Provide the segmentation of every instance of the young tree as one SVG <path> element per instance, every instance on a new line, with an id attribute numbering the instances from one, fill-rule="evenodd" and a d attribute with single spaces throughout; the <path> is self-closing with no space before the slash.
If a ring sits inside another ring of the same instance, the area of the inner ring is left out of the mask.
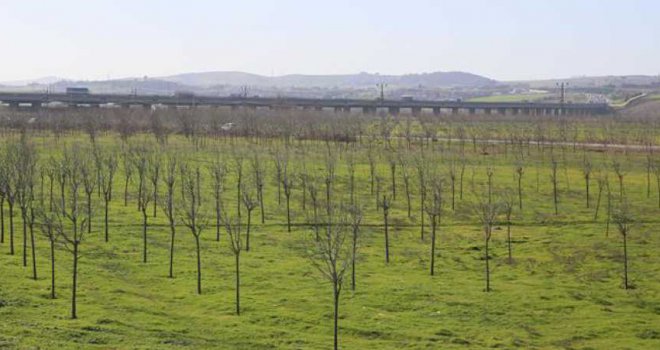
<path id="1" fill-rule="evenodd" d="M 558 215 L 558 177 L 557 173 L 558 165 L 558 161 L 553 157 L 551 161 L 551 179 L 553 187 L 553 200 L 555 215 Z"/>
<path id="2" fill-rule="evenodd" d="M 518 161 L 515 169 L 517 180 L 519 209 L 522 211 L 523 207 L 523 202 L 522 198 L 523 194 L 522 189 L 522 178 L 524 174 L 524 165 L 522 161 Z"/>
<path id="3" fill-rule="evenodd" d="M 425 207 L 431 223 L 431 250 L 430 275 L 434 277 L 435 256 L 436 238 L 436 234 L 442 212 L 442 199 L 441 195 L 442 191 L 442 183 L 440 178 L 434 178 L 431 182 L 431 196 L 427 197 L 431 201 Z"/>
<path id="4" fill-rule="evenodd" d="M 162 180 L 166 186 L 166 195 L 164 200 L 165 202 L 161 207 L 167 217 L 170 230 L 170 248 L 169 271 L 168 278 L 174 278 L 173 269 L 176 227 L 176 219 L 174 203 L 175 190 L 174 188 L 176 181 L 177 171 L 177 158 L 175 154 L 170 154 L 168 157 L 165 169 L 165 173 Z"/>
<path id="5" fill-rule="evenodd" d="M 220 228 L 222 224 L 222 209 L 223 211 L 222 195 L 224 191 L 224 185 L 226 173 L 227 171 L 225 165 L 218 160 L 212 163 L 210 170 L 213 181 L 213 196 L 215 200 L 215 217 L 216 237 L 216 241 L 220 241 Z"/>
<path id="6" fill-rule="evenodd" d="M 53 211 L 47 211 L 42 208 L 36 212 L 40 222 L 39 226 L 44 236 L 48 239 L 50 247 L 51 278 L 51 299 L 56 299 L 56 267 L 55 260 L 56 262 L 55 247 L 59 237 L 63 232 L 63 224 L 59 215 Z"/>
<path id="7" fill-rule="evenodd" d="M 388 219 L 389 215 L 389 211 L 391 204 L 389 199 L 387 195 L 384 195 L 383 198 L 381 205 L 383 209 L 384 226 L 385 246 L 385 257 L 386 263 L 389 263 L 389 232 L 388 228 L 389 224 Z"/>
<path id="8" fill-rule="evenodd" d="M 351 261 L 353 261 L 353 253 L 347 228 L 347 222 L 346 215 L 340 214 L 328 218 L 324 235 L 319 240 L 308 240 L 308 256 L 311 262 L 332 285 L 333 289 L 334 313 L 334 350 L 338 349 L 338 331 L 340 295 L 342 290 L 345 274 Z"/>
<path id="9" fill-rule="evenodd" d="M 68 202 L 65 208 L 58 208 L 57 213 L 67 219 L 70 223 L 71 231 L 66 230 L 62 230 L 61 235 L 64 240 L 66 248 L 71 252 L 73 264 L 72 273 L 72 282 L 71 319 L 77 319 L 77 290 L 78 264 L 80 256 L 80 246 L 83 241 L 86 225 L 86 221 L 89 220 L 83 207 L 83 201 L 80 193 L 82 185 L 82 171 L 83 163 L 80 150 L 73 149 L 66 152 L 61 165 L 66 173 L 66 177 L 69 190 L 68 197 Z"/>
<path id="10" fill-rule="evenodd" d="M 293 183 L 293 177 L 289 175 L 288 171 L 285 170 L 282 174 L 282 185 L 284 190 L 286 201 L 287 228 L 287 232 L 291 232 L 290 204 L 290 198 L 292 193 Z M 248 248 L 249 246 L 246 240 L 246 250 L 250 250 Z M 246 238 L 247 240 L 247 235 Z"/>
<path id="11" fill-rule="evenodd" d="M 27 250 L 28 228 L 31 222 L 31 213 L 34 197 L 34 179 L 36 171 L 36 151 L 32 145 L 27 140 L 25 135 L 22 135 L 20 141 L 8 148 L 12 155 L 9 166 L 14 168 L 12 172 L 15 174 L 14 188 L 15 196 L 20 208 L 22 221 L 23 233 L 23 266 L 27 266 Z M 34 244 L 33 243 L 32 247 L 33 267 L 33 274 L 35 281 L 37 276 L 36 271 Z M 31 240 L 34 243 L 34 236 L 30 232 Z"/>
<path id="12" fill-rule="evenodd" d="M 625 194 L 623 179 L 624 181 L 625 172 L 623 168 L 623 166 L 618 160 L 614 159 L 612 162 L 612 167 L 619 181 L 620 197 L 622 200 L 624 197 L 624 192 Z"/>
<path id="13" fill-rule="evenodd" d="M 490 166 L 489 165 L 486 169 L 487 180 L 488 188 L 488 202 L 492 204 L 492 193 L 493 181 L 494 169 Z"/>
<path id="14" fill-rule="evenodd" d="M 152 196 L 153 206 L 153 217 L 157 217 L 157 204 L 159 200 L 158 195 L 158 186 L 161 173 L 161 168 L 162 164 L 160 155 L 156 151 L 149 161 L 149 178 L 151 182 L 153 192 Z"/>
<path id="15" fill-rule="evenodd" d="M 96 169 L 92 168 L 96 165 L 88 157 L 82 160 L 81 172 L 83 187 L 83 189 L 86 195 L 87 212 L 86 215 L 88 219 L 87 222 L 87 233 L 91 233 L 92 228 L 91 224 L 92 214 L 92 195 L 96 187 L 96 183 L 98 178 L 96 175 Z"/>
<path id="16" fill-rule="evenodd" d="M 484 259 L 485 261 L 485 273 L 486 285 L 485 292 L 490 292 L 491 290 L 490 283 L 489 246 L 492 235 L 492 229 L 499 212 L 499 205 L 491 202 L 486 202 L 480 201 L 477 205 L 476 211 L 482 225 L 484 231 L 485 253 Z"/>
<path id="17" fill-rule="evenodd" d="M 196 176 L 197 172 L 187 171 L 182 178 L 183 195 L 182 204 L 179 210 L 179 214 L 181 221 L 191 232 L 195 240 L 195 244 L 197 263 L 197 293 L 202 295 L 202 283 L 200 237 L 203 230 L 207 224 L 207 216 L 201 210 L 199 203 L 199 194 L 197 190 L 198 177 Z"/>
<path id="18" fill-rule="evenodd" d="M 391 182 L 392 188 L 391 187 L 392 193 L 391 192 L 392 197 L 392 200 L 396 201 L 396 171 L 397 159 L 395 155 L 394 154 L 390 154 L 388 158 L 389 167 L 390 167 Z"/>
<path id="19" fill-rule="evenodd" d="M 122 154 L 123 167 L 124 173 L 124 206 L 127 206 L 128 204 L 129 185 L 132 180 L 134 167 L 132 158 L 129 152 L 124 150 Z"/>
<path id="20" fill-rule="evenodd" d="M 4 211 L 5 207 L 4 205 L 8 190 L 7 165 L 5 161 L 5 156 L 4 152 L 0 151 L 0 243 L 5 244 L 5 224 Z"/>
<path id="21" fill-rule="evenodd" d="M 263 225 L 265 222 L 264 198 L 265 172 L 265 168 L 259 159 L 258 152 L 255 151 L 254 154 L 252 165 L 257 193 L 257 200 L 260 206 L 261 222 Z"/>
<path id="22" fill-rule="evenodd" d="M 230 248 L 235 257 L 235 280 L 236 284 L 235 286 L 236 296 L 235 300 L 236 314 L 240 316 L 240 254 L 243 248 L 243 245 L 241 235 L 241 228 L 240 217 L 233 219 L 226 214 L 225 215 L 225 227 L 231 242 Z"/>
<path id="23" fill-rule="evenodd" d="M 358 204 L 353 204 L 348 207 L 348 212 L 349 216 L 352 235 L 351 254 L 351 289 L 354 291 L 356 287 L 356 261 L 357 253 L 359 242 L 359 231 L 361 223 L 363 216 L 362 209 Z M 317 234 L 317 241 L 319 238 Z"/>
<path id="24" fill-rule="evenodd" d="M 248 215 L 247 220 L 246 233 L 245 250 L 250 252 L 250 239 L 251 217 L 251 213 L 256 207 L 258 203 L 254 199 L 251 193 L 251 189 L 244 186 L 242 190 L 243 196 L 243 203 Z M 288 205 L 290 194 L 290 188 L 287 197 L 287 214 L 288 228 L 290 233 L 290 222 L 288 219 Z M 287 187 L 285 184 L 285 194 L 287 191 Z"/>
<path id="25" fill-rule="evenodd" d="M 412 211 L 411 196 L 412 198 L 411 190 L 411 186 L 410 179 L 411 181 L 411 176 L 407 161 L 406 161 L 402 155 L 399 160 L 404 183 L 404 188 L 406 193 L 407 215 L 410 220 L 412 217 Z"/>
<path id="26" fill-rule="evenodd" d="M 118 165 L 117 158 L 112 152 L 102 158 L 99 181 L 102 193 L 102 197 L 104 204 L 104 236 L 105 242 L 109 242 L 109 205 L 112 199 L 112 191 L 114 178 Z"/>
<path id="27" fill-rule="evenodd" d="M 513 264 L 512 253 L 512 249 L 511 228 L 512 222 L 511 220 L 513 211 L 514 203 L 514 199 L 510 195 L 508 190 L 503 196 L 503 199 L 501 205 L 501 209 L 504 213 L 506 217 L 507 233 L 508 262 L 509 264 Z"/>
<path id="28" fill-rule="evenodd" d="M 626 203 L 625 199 L 622 199 L 621 203 L 617 209 L 612 213 L 612 220 L 616 225 L 620 234 L 621 234 L 623 241 L 623 247 L 624 259 L 623 263 L 624 267 L 624 289 L 629 289 L 631 286 L 629 282 L 628 275 L 628 262 L 627 239 L 629 233 L 634 220 L 630 211 L 629 205 Z"/>
<path id="29" fill-rule="evenodd" d="M 148 242 L 147 238 L 148 224 L 148 216 L 149 204 L 153 199 L 153 194 L 151 191 L 149 182 L 145 181 L 142 186 L 141 191 L 138 192 L 138 208 L 142 215 L 142 227 L 143 249 L 143 263 L 147 263 L 148 260 L 147 256 L 148 248 L 147 250 Z M 142 174 L 146 176 L 148 174 Z"/>
<path id="30" fill-rule="evenodd" d="M 583 169 L 582 169 L 585 181 L 586 197 L 586 207 L 589 208 L 590 206 L 590 180 L 592 169 L 592 164 L 590 160 L 590 159 L 585 156 L 584 160 L 583 161 Z"/>
<path id="31" fill-rule="evenodd" d="M 424 220 L 425 214 L 425 207 L 427 187 L 426 184 L 426 180 L 428 169 L 428 164 L 422 153 L 422 157 L 416 158 L 416 165 L 419 184 L 420 204 L 420 217 L 421 223 L 420 227 L 421 233 L 421 239 L 424 240 L 425 226 Z"/>

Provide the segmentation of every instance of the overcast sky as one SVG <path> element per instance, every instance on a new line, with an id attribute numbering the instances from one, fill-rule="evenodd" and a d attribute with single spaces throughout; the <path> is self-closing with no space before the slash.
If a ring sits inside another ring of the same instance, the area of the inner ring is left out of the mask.
<path id="1" fill-rule="evenodd" d="M 166 0 L 42 0 L 0 0 L 0 81 L 5 81 L 52 76 L 80 79 L 101 79 L 134 76 L 159 76 L 186 72 L 231 70 L 270 75 L 297 73 L 326 74 L 367 72 L 393 74 L 460 70 L 503 80 L 535 79 L 584 75 L 660 74 L 660 1 L 656 0 L 350 0 L 301 1 L 293 0 L 170 1 Z"/>

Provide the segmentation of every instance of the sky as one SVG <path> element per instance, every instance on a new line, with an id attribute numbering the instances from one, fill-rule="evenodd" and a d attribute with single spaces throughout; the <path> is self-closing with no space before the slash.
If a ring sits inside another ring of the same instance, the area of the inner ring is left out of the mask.
<path id="1" fill-rule="evenodd" d="M 343 74 L 363 72 L 386 74 L 398 74 L 440 71 L 465 71 L 500 80 L 527 80 L 591 75 L 660 74 L 660 1 L 654 0 L 338 0 L 230 0 L 115 0 L 19 0 L 0 0 L 0 82 L 51 76 L 89 80 L 113 78 L 172 75 L 187 72 L 218 71 L 242 71 L 264 75 L 303 74 Z"/>

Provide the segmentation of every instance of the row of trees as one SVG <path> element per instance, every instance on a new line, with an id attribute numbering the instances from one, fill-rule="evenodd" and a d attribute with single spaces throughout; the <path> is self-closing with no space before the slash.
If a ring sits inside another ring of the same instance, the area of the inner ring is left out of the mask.
<path id="1" fill-rule="evenodd" d="M 28 238 L 30 242 L 33 278 L 37 278 L 34 230 L 36 226 L 49 241 L 51 266 L 51 297 L 55 297 L 55 256 L 57 244 L 62 244 L 73 257 L 71 315 L 75 319 L 78 264 L 84 240 L 93 230 L 98 207 L 103 210 L 103 240 L 111 240 L 109 221 L 116 184 L 123 185 L 124 206 L 134 199 L 142 220 L 142 261 L 147 263 L 150 221 L 161 211 L 166 217 L 171 234 L 169 266 L 169 277 L 174 278 L 175 235 L 181 227 L 190 232 L 195 243 L 197 267 L 197 293 L 202 294 L 201 234 L 209 228 L 214 228 L 216 240 L 221 241 L 222 230 L 226 233 L 229 250 L 235 256 L 236 313 L 240 315 L 240 256 L 243 251 L 249 251 L 253 211 L 259 207 L 261 223 L 266 221 L 265 194 L 276 190 L 265 185 L 275 182 L 278 203 L 286 204 L 286 230 L 292 231 L 291 201 L 296 197 L 310 229 L 305 251 L 310 260 L 332 284 L 334 304 L 335 344 L 338 330 L 339 300 L 346 273 L 350 270 L 352 290 L 356 288 L 356 256 L 358 252 L 363 213 L 369 206 L 362 202 L 365 193 L 356 174 L 360 152 L 356 149 L 327 147 L 320 158 L 318 153 L 308 153 L 301 147 L 294 156 L 291 148 L 278 149 L 268 158 L 255 150 L 250 152 L 235 151 L 228 155 L 214 154 L 211 160 L 185 158 L 176 151 L 161 149 L 149 144 L 135 144 L 116 149 L 93 143 L 91 148 L 65 148 L 63 155 L 39 159 L 33 144 L 25 133 L 20 139 L 7 145 L 0 163 L 0 209 L 4 239 L 4 202 L 8 205 L 10 253 L 14 255 L 14 217 L 19 209 L 23 230 L 23 265 L 27 266 Z M 390 210 L 396 202 L 405 203 L 408 217 L 412 216 L 413 197 L 417 195 L 419 202 L 420 235 L 423 240 L 426 229 L 430 229 L 430 274 L 435 275 L 436 240 L 444 213 L 456 211 L 456 190 L 458 186 L 458 202 L 463 198 L 463 180 L 467 163 L 464 158 L 450 158 L 446 170 L 440 168 L 431 155 L 424 153 L 410 159 L 404 154 L 386 151 L 385 162 L 381 162 L 379 149 L 371 147 L 366 150 L 369 185 L 364 187 L 375 200 L 375 210 L 382 212 L 385 260 L 390 262 Z M 494 180 L 495 168 L 485 167 L 486 184 L 482 191 L 474 183 L 474 166 L 469 187 L 477 204 L 469 206 L 484 227 L 485 292 L 491 290 L 489 245 L 494 225 L 506 224 L 509 262 L 513 261 L 511 243 L 511 227 L 514 208 L 523 209 L 522 179 L 526 164 L 520 159 L 514 170 L 518 187 L 518 197 L 496 195 Z M 613 160 L 612 167 L 619 181 L 618 210 L 613 210 L 608 199 L 608 230 L 611 217 L 624 239 L 625 285 L 628 289 L 626 238 L 633 220 L 625 203 L 624 168 Z M 558 204 L 559 160 L 551 157 L 551 176 L 556 213 Z M 340 162 L 345 162 L 347 193 L 337 193 Z M 585 157 L 584 170 L 589 207 L 589 197 L 590 161 Z M 266 161 L 272 162 L 272 182 L 268 180 Z M 383 163 L 389 180 L 381 177 Z M 231 176 L 236 187 L 231 188 L 227 179 Z M 406 196 L 396 195 L 401 185 Z"/>

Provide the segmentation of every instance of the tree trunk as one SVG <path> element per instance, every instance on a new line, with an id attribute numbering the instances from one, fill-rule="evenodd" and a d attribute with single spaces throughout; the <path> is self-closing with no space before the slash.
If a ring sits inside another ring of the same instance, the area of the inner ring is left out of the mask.
<path id="1" fill-rule="evenodd" d="M 52 238 L 50 241 L 51 273 L 51 299 L 55 299 L 56 297 L 56 280 L 55 275 L 56 277 L 55 270 L 55 242 Z M 49 228 L 49 232 L 51 230 L 53 230 Z"/>
<path id="2" fill-rule="evenodd" d="M 23 250 L 22 254 L 23 260 L 23 266 L 27 268 L 27 217 L 26 219 L 27 214 L 22 214 L 22 218 L 23 236 Z M 21 209 L 22 213 L 25 210 Z"/>
<path id="3" fill-rule="evenodd" d="M 424 240 L 425 228 L 425 219 L 424 221 L 425 214 L 425 210 L 424 212 L 425 206 L 424 202 L 425 200 L 425 194 L 424 189 L 421 189 L 420 202 L 420 211 L 421 223 L 420 228 L 421 234 L 421 238 L 422 242 Z"/>
<path id="4" fill-rule="evenodd" d="M 198 294 L 202 294 L 202 282 L 201 277 L 202 279 L 201 268 L 200 243 L 199 236 L 200 235 L 195 235 L 196 250 L 197 266 L 197 292 Z"/>
<path id="5" fill-rule="evenodd" d="M 485 243 L 485 267 L 486 267 L 485 271 L 486 279 L 486 292 L 490 292 L 490 280 L 489 259 L 489 238 L 486 238 Z M 490 231 L 490 228 L 486 229 Z"/>
<path id="6" fill-rule="evenodd" d="M 36 282 L 37 278 L 37 274 L 36 255 L 35 239 L 34 234 L 33 225 L 34 224 L 30 223 L 29 228 L 30 233 L 31 249 L 32 266 L 33 270 L 33 278 Z"/>
<path id="7" fill-rule="evenodd" d="M 431 234 L 431 255 L 430 272 L 430 276 L 434 276 L 435 251 L 436 233 L 436 216 L 432 214 L 431 219 L 431 227 L 432 231 Z"/>
<path id="8" fill-rule="evenodd" d="M 334 343 L 334 350 L 338 350 L 338 323 L 339 303 L 339 299 L 340 293 L 335 281 L 334 290 Z"/>
<path id="9" fill-rule="evenodd" d="M 5 199 L 4 197 L 0 197 L 0 243 L 4 244 L 5 240 L 5 229 L 4 210 L 4 203 Z"/>
<path id="10" fill-rule="evenodd" d="M 14 207 L 12 201 L 8 202 L 9 206 L 9 220 L 10 238 L 9 236 L 10 244 L 10 255 L 14 255 L 15 253 L 14 240 L 14 224 L 13 220 L 14 216 Z"/>
<path id="11" fill-rule="evenodd" d="M 251 218 L 251 214 L 252 210 L 248 208 L 247 231 L 246 229 L 246 251 L 250 251 L 250 234 Z M 288 201 L 288 196 L 287 198 L 287 203 Z"/>
<path id="12" fill-rule="evenodd" d="M 286 195 L 286 202 L 287 220 L 287 231 L 290 232 L 291 232 L 291 228 L 290 213 L 290 195 Z M 329 201 L 328 204 L 329 205 L 330 205 Z"/>
<path id="13" fill-rule="evenodd" d="M 357 240 L 357 230 L 354 229 L 353 236 L 352 248 L 351 265 L 351 289 L 354 291 L 356 287 L 356 262 Z"/>
<path id="14" fill-rule="evenodd" d="M 512 264 L 512 251 L 511 232 L 511 225 L 510 218 L 507 218 L 507 235 L 508 255 L 508 260 L 509 264 Z"/>
<path id="15" fill-rule="evenodd" d="M 385 211 L 384 218 L 385 241 L 385 253 L 386 263 L 389 263 L 389 243 L 388 224 L 388 216 L 387 211 Z"/>
<path id="16" fill-rule="evenodd" d="M 239 267 L 240 257 L 239 259 L 240 254 L 239 253 L 235 253 L 235 263 L 236 267 L 235 271 L 236 275 L 236 314 L 240 316 L 240 272 Z"/>
<path id="17" fill-rule="evenodd" d="M 628 289 L 629 288 L 628 279 L 628 267 L 627 246 L 627 233 L 624 233 L 623 236 L 624 259 L 624 289 Z"/>
<path id="18" fill-rule="evenodd" d="M 87 196 L 87 214 L 88 218 L 87 223 L 88 233 L 91 233 L 92 227 L 92 212 L 91 195 L 91 191 Z"/>
<path id="19" fill-rule="evenodd" d="M 220 200 L 220 196 L 217 192 L 216 195 L 216 201 L 215 205 L 216 211 L 216 241 L 220 241 L 220 236 L 221 216 Z"/>
<path id="20" fill-rule="evenodd" d="M 590 178 L 589 176 L 585 176 L 586 196 L 586 207 L 589 208 L 590 208 Z"/>
<path id="21" fill-rule="evenodd" d="M 77 318 L 76 301 L 77 284 L 78 262 L 78 248 L 79 242 L 74 241 L 73 246 L 74 251 L 73 252 L 73 269 L 72 273 L 73 277 L 72 284 L 72 294 L 71 315 L 72 320 Z"/>
<path id="22" fill-rule="evenodd" d="M 518 189 L 519 205 L 519 209 L 521 210 L 523 209 L 522 192 L 522 187 L 521 182 L 522 176 L 519 175 L 518 178 Z"/>
<path id="23" fill-rule="evenodd" d="M 109 228 L 108 221 L 109 203 L 108 199 L 107 194 L 104 194 L 104 205 L 104 226 L 105 242 L 109 242 Z"/>
<path id="24" fill-rule="evenodd" d="M 147 263 L 147 226 L 148 222 L 147 221 L 147 217 L 146 208 L 142 208 L 145 209 L 141 212 L 143 212 L 143 263 Z"/>
<path id="25" fill-rule="evenodd" d="M 175 228 L 174 224 L 170 221 L 171 238 L 170 249 L 169 270 L 169 278 L 173 278 L 173 260 L 174 252 L 175 232 Z"/>

